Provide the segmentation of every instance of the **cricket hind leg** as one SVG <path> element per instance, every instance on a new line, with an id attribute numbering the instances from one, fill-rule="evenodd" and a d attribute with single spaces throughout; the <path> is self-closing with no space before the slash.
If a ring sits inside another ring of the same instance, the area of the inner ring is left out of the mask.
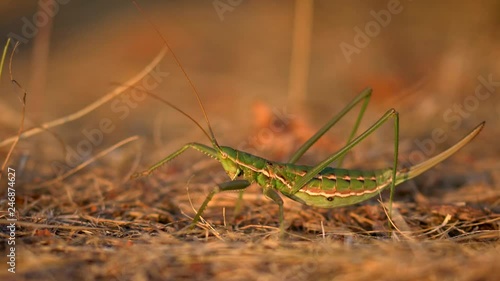
<path id="1" fill-rule="evenodd" d="M 363 101 L 362 105 L 354 126 L 347 141 L 347 144 L 350 143 L 356 134 L 365 111 L 368 105 L 372 92 L 372 88 L 366 88 L 359 94 L 346 106 L 336 115 L 333 117 L 298 149 L 292 156 L 289 161 L 290 163 L 294 163 L 299 160 L 306 151 L 315 143 L 343 117 L 350 111 L 359 103 Z M 338 166 L 341 166 L 344 158 L 343 154 L 338 160 Z"/>
<path id="2" fill-rule="evenodd" d="M 292 156 L 289 161 L 292 164 L 299 160 L 308 149 L 315 143 L 329 130 L 343 117 L 358 104 L 363 101 L 362 105 L 354 126 L 347 141 L 347 143 L 351 142 L 356 133 L 358 129 L 363 116 L 369 103 L 372 92 L 372 88 L 366 88 L 360 93 L 346 106 L 337 115 L 333 117 L 315 134 L 304 143 Z M 234 214 L 235 217 L 240 213 L 243 205 L 243 196 L 244 190 L 240 190 L 237 201 Z M 339 168 L 341 166 L 345 155 L 343 155 L 339 159 L 338 164 Z"/>
<path id="3" fill-rule="evenodd" d="M 293 194 L 297 192 L 302 188 L 315 176 L 319 173 L 331 163 L 344 155 L 356 145 L 367 137 L 381 126 L 392 117 L 394 120 L 394 154 L 390 192 L 389 207 L 388 213 L 390 219 L 392 212 L 392 205 L 393 197 L 396 181 L 396 176 L 398 163 L 399 143 L 399 113 L 394 109 L 390 109 L 375 123 L 365 131 L 337 152 L 326 159 L 314 167 L 300 179 L 295 184 L 292 188 L 291 193 Z"/>
<path id="4" fill-rule="evenodd" d="M 217 185 L 207 196 L 202 204 L 199 208 L 192 222 L 188 227 L 193 228 L 199 221 L 202 215 L 208 204 L 212 199 L 215 194 L 226 191 L 242 190 L 246 188 L 250 185 L 250 182 L 249 182 L 245 180 L 235 180 L 233 181 L 225 182 Z"/>
<path id="5" fill-rule="evenodd" d="M 363 116 L 369 103 L 372 92 L 372 88 L 366 88 L 360 93 L 346 106 L 336 115 L 333 117 L 298 149 L 292 156 L 289 161 L 292 164 L 299 160 L 308 149 L 313 145 L 344 116 L 349 112 L 358 104 L 362 102 L 361 108 L 353 128 L 347 141 L 347 144 L 351 142 L 357 132 Z M 282 236 L 284 232 L 283 202 L 278 194 L 274 195 L 270 190 L 268 195 L 264 190 L 266 195 L 278 204 L 280 208 L 280 232 Z M 243 198 L 242 200 L 244 189 L 240 190 L 235 210 L 235 216 L 240 212 L 243 204 Z M 339 159 L 338 166 L 341 166 L 345 155 L 343 154 Z"/>
<path id="6" fill-rule="evenodd" d="M 292 188 L 291 193 L 294 194 L 308 183 L 312 178 L 318 174 L 325 168 L 334 161 L 338 159 L 344 155 L 349 151 L 381 126 L 390 118 L 394 118 L 395 122 L 394 124 L 395 134 L 394 148 L 395 152 L 394 159 L 394 170 L 395 170 L 397 166 L 397 158 L 399 143 L 399 114 L 394 109 L 390 109 L 377 121 L 365 131 L 361 134 L 355 138 L 349 143 L 335 153 L 331 155 L 317 165 L 311 168 L 306 174 L 296 181 L 294 186 Z M 395 177 L 396 172 L 394 171 L 394 177 Z"/>

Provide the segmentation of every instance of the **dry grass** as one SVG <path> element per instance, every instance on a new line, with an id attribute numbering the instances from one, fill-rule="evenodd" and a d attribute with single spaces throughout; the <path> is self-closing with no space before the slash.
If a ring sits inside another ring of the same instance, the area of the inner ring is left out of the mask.
<path id="1" fill-rule="evenodd" d="M 190 216 L 194 214 L 190 207 L 189 197 L 193 197 L 193 206 L 198 206 L 213 180 L 205 175 L 219 171 L 216 165 L 203 161 L 190 170 L 158 173 L 148 179 L 123 183 L 119 180 L 111 180 L 105 174 L 113 174 L 98 167 L 86 173 L 81 173 L 43 189 L 27 189 L 17 196 L 19 219 L 17 232 L 18 280 L 183 280 L 214 279 L 223 280 L 421 280 L 495 280 L 496 265 L 499 257 L 500 217 L 498 210 L 498 194 L 478 202 L 453 204 L 396 202 L 394 219 L 398 230 L 390 236 L 387 227 L 387 218 L 381 205 L 376 203 L 331 210 L 309 208 L 287 201 L 285 217 L 290 224 L 285 241 L 278 240 L 277 206 L 262 196 L 257 188 L 252 188 L 245 194 L 243 211 L 234 218 L 233 213 L 237 195 L 231 193 L 219 194 L 211 203 L 204 217 L 206 221 L 190 233 L 181 230 L 190 223 Z M 186 174 L 199 175 L 187 183 Z M 474 192 L 474 187 L 469 185 L 469 191 Z M 6 209 L 6 200 L 0 207 Z M 4 277 L 11 276 L 2 271 Z"/>

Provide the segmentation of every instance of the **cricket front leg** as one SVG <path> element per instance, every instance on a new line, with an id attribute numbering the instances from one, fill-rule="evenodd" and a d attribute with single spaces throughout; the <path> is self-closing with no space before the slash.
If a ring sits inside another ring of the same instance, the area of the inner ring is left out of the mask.
<path id="1" fill-rule="evenodd" d="M 194 227 L 199 221 L 202 215 L 208 204 L 212 199 L 214 195 L 220 192 L 226 191 L 237 190 L 242 190 L 249 186 L 251 182 L 244 180 L 234 180 L 236 181 L 231 181 L 219 184 L 209 193 L 200 207 L 194 218 L 192 222 L 188 227 L 189 228 L 194 228 Z"/>
<path id="2" fill-rule="evenodd" d="M 214 149 L 203 144 L 197 143 L 188 143 L 176 151 L 155 164 L 146 170 L 141 172 L 135 173 L 131 176 L 131 179 L 133 179 L 150 175 L 152 172 L 168 162 L 172 160 L 181 154 L 186 150 L 189 148 L 191 148 L 201 152 L 212 157 L 213 158 L 217 158 L 217 153 Z"/>

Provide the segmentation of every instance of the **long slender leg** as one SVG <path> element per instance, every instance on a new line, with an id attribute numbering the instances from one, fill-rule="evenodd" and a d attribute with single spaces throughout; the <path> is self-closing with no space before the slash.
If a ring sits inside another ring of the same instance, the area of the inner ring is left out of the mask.
<path id="1" fill-rule="evenodd" d="M 268 186 L 263 188 L 263 191 L 265 195 L 266 196 L 274 201 L 279 207 L 279 212 L 280 232 L 280 236 L 283 237 L 284 235 L 284 213 L 283 206 L 284 202 L 280 196 L 276 191 L 276 190 L 271 187 Z"/>
<path id="2" fill-rule="evenodd" d="M 139 172 L 132 175 L 131 178 L 136 178 L 150 175 L 152 172 L 160 167 L 178 156 L 182 153 L 189 148 L 192 148 L 201 152 L 213 158 L 217 159 L 217 152 L 212 148 L 203 144 L 197 143 L 188 143 L 181 148 L 176 151 L 155 164 L 148 169 L 142 172 Z"/>
<path id="3" fill-rule="evenodd" d="M 392 174 L 392 178 L 390 191 L 389 208 L 388 210 L 389 218 L 392 218 L 392 205 L 395 187 L 396 185 L 396 178 L 398 162 L 399 154 L 399 114 L 395 111 L 394 120 L 394 156 Z M 388 223 L 390 229 L 391 227 L 391 221 L 389 219 Z"/>
<path id="4" fill-rule="evenodd" d="M 330 156 L 313 168 L 299 180 L 295 184 L 292 189 L 292 193 L 296 193 L 314 177 L 331 163 L 343 155 L 385 123 L 390 118 L 394 118 L 394 154 L 390 194 L 389 209 L 389 217 L 392 213 L 392 203 L 396 180 L 396 175 L 398 163 L 399 139 L 399 113 L 393 109 L 390 109 L 375 123 L 369 128 L 336 153 Z"/>
<path id="5" fill-rule="evenodd" d="M 344 116 L 355 106 L 361 101 L 363 101 L 363 103 L 354 126 L 352 131 L 348 139 L 347 143 L 351 142 L 356 133 L 367 106 L 369 102 L 371 96 L 372 90 L 371 88 L 366 88 L 357 96 L 340 112 L 335 116 L 328 121 L 321 129 L 304 143 L 292 156 L 289 161 L 290 163 L 294 163 L 321 137 L 334 125 Z M 342 163 L 343 159 L 343 154 L 339 159 L 339 167 Z"/>
<path id="6" fill-rule="evenodd" d="M 383 124 L 390 118 L 393 117 L 395 120 L 395 149 L 394 162 L 393 183 L 395 182 L 395 178 L 397 165 L 397 161 L 398 155 L 397 155 L 399 144 L 399 118 L 398 114 L 394 109 L 390 109 L 375 123 L 369 128 L 364 132 L 349 143 L 337 152 L 324 160 L 314 167 L 306 174 L 302 178 L 296 182 L 291 191 L 293 194 L 297 192 L 311 180 L 315 176 L 325 168 L 331 163 L 340 157 L 341 157 L 356 145 L 363 140 L 377 129 Z"/>
<path id="7" fill-rule="evenodd" d="M 209 203 L 215 194 L 220 192 L 234 190 L 240 190 L 244 189 L 250 185 L 250 182 L 249 182 L 245 180 L 234 180 L 236 181 L 231 181 L 219 184 L 209 193 L 200 207 L 193 220 L 190 226 L 190 228 L 194 227 L 198 221 L 199 221 L 201 216 Z"/>
<path id="8" fill-rule="evenodd" d="M 355 135 L 360 124 L 361 120 L 368 105 L 372 92 L 372 88 L 366 88 L 359 94 L 339 113 L 331 119 L 314 135 L 310 138 L 294 153 L 289 161 L 290 163 L 294 163 L 316 142 L 334 125 L 355 106 L 361 101 L 363 101 L 361 108 L 352 131 L 347 141 L 347 144 L 352 140 Z M 241 209 L 242 202 L 243 190 L 240 190 L 235 210 L 235 215 L 238 214 Z M 338 166 L 341 166 L 345 155 L 342 155 L 339 159 Z"/>
<path id="9" fill-rule="evenodd" d="M 356 134 L 362 119 L 362 118 L 370 100 L 371 95 L 371 91 L 364 99 L 359 113 L 354 126 L 352 130 L 346 143 L 346 145 L 352 141 Z M 337 167 L 341 167 L 345 156 L 345 154 L 339 158 L 337 165 Z"/>

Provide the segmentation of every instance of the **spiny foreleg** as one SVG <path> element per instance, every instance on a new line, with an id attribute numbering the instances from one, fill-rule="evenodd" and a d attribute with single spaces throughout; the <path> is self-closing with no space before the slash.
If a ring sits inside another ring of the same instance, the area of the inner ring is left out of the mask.
<path id="1" fill-rule="evenodd" d="M 202 204 L 198 210 L 192 222 L 189 226 L 189 228 L 193 228 L 199 221 L 202 215 L 208 204 L 212 199 L 214 195 L 220 192 L 227 191 L 238 190 L 242 190 L 249 186 L 250 184 L 251 183 L 245 180 L 235 180 L 233 181 L 225 182 L 217 185 L 207 196 Z"/>
<path id="2" fill-rule="evenodd" d="M 217 159 L 217 152 L 212 148 L 202 144 L 198 143 L 188 143 L 176 151 L 155 164 L 146 170 L 141 172 L 135 173 L 131 176 L 132 179 L 136 178 L 150 175 L 153 171 L 159 168 L 163 165 L 172 160 L 181 154 L 186 150 L 189 148 L 191 148 L 201 152 L 213 158 Z"/>

